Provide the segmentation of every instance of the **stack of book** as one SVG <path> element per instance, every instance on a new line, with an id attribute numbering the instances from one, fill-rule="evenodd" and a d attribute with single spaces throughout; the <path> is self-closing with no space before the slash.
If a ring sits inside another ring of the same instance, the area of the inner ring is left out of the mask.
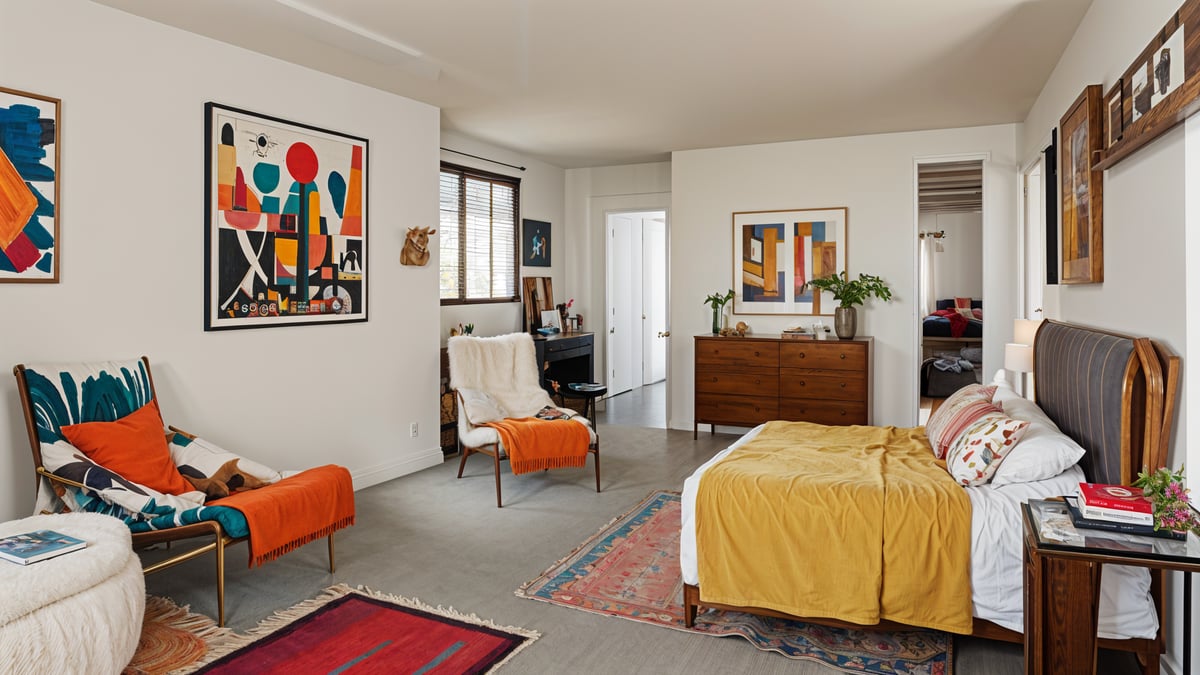
<path id="1" fill-rule="evenodd" d="M 803 327 L 793 327 L 791 328 L 787 328 L 781 331 L 781 338 L 786 339 L 794 339 L 811 340 L 816 338 L 815 334 L 807 332 Z"/>
<path id="2" fill-rule="evenodd" d="M 1155 530 L 1152 504 L 1143 496 L 1140 488 L 1126 486 L 1089 483 L 1080 483 L 1076 495 L 1065 499 L 1075 526 L 1087 529 L 1099 529 L 1126 533 L 1180 539 L 1179 534 L 1165 529 Z"/>

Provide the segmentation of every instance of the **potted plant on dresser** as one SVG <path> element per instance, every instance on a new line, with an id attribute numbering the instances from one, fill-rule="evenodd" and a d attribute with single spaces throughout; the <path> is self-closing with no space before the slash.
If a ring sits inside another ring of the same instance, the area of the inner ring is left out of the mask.
<path id="1" fill-rule="evenodd" d="M 839 304 L 835 311 L 835 332 L 840 339 L 849 339 L 855 337 L 857 315 L 856 306 L 861 305 L 872 296 L 883 301 L 890 301 L 893 292 L 879 276 L 860 274 L 857 279 L 850 279 L 846 271 L 826 277 L 810 280 L 807 285 L 822 291 L 829 292 Z"/>

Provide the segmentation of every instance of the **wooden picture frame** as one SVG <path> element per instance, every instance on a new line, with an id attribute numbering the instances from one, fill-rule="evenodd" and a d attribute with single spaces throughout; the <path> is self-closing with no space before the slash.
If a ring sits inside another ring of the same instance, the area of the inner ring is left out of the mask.
<path id="1" fill-rule="evenodd" d="M 210 102 L 205 104 L 205 240 L 204 327 L 205 331 L 295 325 L 361 322 L 367 320 L 368 140 Z"/>
<path id="2" fill-rule="evenodd" d="M 526 332 L 532 333 L 542 326 L 542 312 L 555 309 L 552 287 L 552 279 L 548 277 L 524 277 L 523 281 L 523 306 Z"/>
<path id="3" fill-rule="evenodd" d="M 1124 129 L 1124 108 L 1123 79 L 1119 79 L 1106 95 L 1105 102 L 1106 149 L 1111 147 L 1121 139 Z"/>
<path id="4" fill-rule="evenodd" d="M 1103 110 L 1100 85 L 1088 85 L 1060 120 L 1060 167 L 1062 214 L 1060 230 L 1062 246 L 1062 284 L 1098 283 L 1103 281 L 1103 185 L 1102 172 L 1095 167 L 1103 151 Z"/>
<path id="5" fill-rule="evenodd" d="M 61 209 L 60 191 L 61 183 L 61 99 L 0 87 L 0 282 L 31 283 L 58 283 L 61 252 L 60 231 Z"/>
<path id="6" fill-rule="evenodd" d="M 847 270 L 848 207 L 827 208 L 737 212 L 732 213 L 732 287 L 735 291 L 733 314 L 771 314 L 832 315 L 837 305 L 831 294 L 813 289 L 806 284 L 813 279 L 839 274 Z"/>

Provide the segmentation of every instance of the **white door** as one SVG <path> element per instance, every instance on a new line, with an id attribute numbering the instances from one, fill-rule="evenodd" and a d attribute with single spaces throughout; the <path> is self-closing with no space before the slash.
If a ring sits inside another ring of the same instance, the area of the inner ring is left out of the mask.
<path id="1" fill-rule="evenodd" d="M 643 219 L 642 225 L 643 271 L 643 306 L 642 336 L 644 352 L 642 384 L 650 384 L 665 380 L 666 374 L 667 339 L 665 335 L 667 328 L 666 289 L 666 246 L 665 213 L 658 213 Z"/>
<path id="2" fill-rule="evenodd" d="M 635 385 L 640 386 L 640 356 L 635 363 L 635 351 L 641 352 L 640 331 L 640 293 L 634 294 L 635 278 L 640 283 L 640 248 L 632 245 L 635 225 L 640 226 L 640 220 L 629 214 L 616 213 L 607 215 L 608 244 L 607 269 L 607 371 L 608 396 L 612 396 L 632 389 Z M 638 376 L 633 376 L 636 363 Z"/>
<path id="3" fill-rule="evenodd" d="M 1024 177 L 1025 214 L 1023 236 L 1023 304 L 1022 313 L 1025 318 L 1034 319 L 1042 318 L 1045 275 L 1045 241 L 1043 191 L 1042 162 L 1038 161 Z"/>

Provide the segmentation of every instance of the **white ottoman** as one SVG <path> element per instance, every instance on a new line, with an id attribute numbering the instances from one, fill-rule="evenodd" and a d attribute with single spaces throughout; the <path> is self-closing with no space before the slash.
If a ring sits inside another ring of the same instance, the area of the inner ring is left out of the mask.
<path id="1" fill-rule="evenodd" d="M 0 673 L 120 673 L 133 656 L 139 640 L 145 604 L 145 586 L 140 561 L 132 550 L 129 527 L 114 517 L 86 512 L 36 516 L 0 524 L 0 537 L 43 529 L 53 530 L 87 541 L 87 548 L 23 566 L 0 559 Z"/>

